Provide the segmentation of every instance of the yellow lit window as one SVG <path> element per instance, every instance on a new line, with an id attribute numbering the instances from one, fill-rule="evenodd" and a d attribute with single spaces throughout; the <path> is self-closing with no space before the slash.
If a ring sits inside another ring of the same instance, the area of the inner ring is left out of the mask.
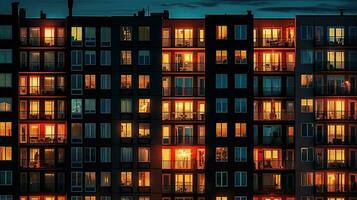
<path id="1" fill-rule="evenodd" d="M 46 101 L 44 102 L 45 106 L 45 115 L 46 119 L 54 119 L 55 111 L 55 107 L 54 109 L 55 102 L 53 101 Z"/>
<path id="2" fill-rule="evenodd" d="M 38 101 L 30 101 L 30 118 L 34 119 L 38 119 L 39 117 L 39 106 L 40 102 Z"/>
<path id="3" fill-rule="evenodd" d="M 104 187 L 109 187 L 111 184 L 111 173 L 109 172 L 101 172 L 101 186 Z"/>
<path id="4" fill-rule="evenodd" d="M 29 93 L 32 94 L 39 94 L 40 92 L 40 77 L 38 76 L 30 76 L 29 79 Z"/>
<path id="5" fill-rule="evenodd" d="M 204 29 L 199 29 L 199 41 L 200 43 L 204 43 L 205 39 L 205 36 Z"/>
<path id="6" fill-rule="evenodd" d="M 192 150 L 190 149 L 176 149 L 175 152 L 175 169 L 191 169 L 192 167 Z"/>
<path id="7" fill-rule="evenodd" d="M 175 29 L 175 46 L 179 46 L 179 47 L 183 46 L 188 47 L 193 46 L 193 29 Z"/>
<path id="8" fill-rule="evenodd" d="M 131 138 L 132 136 L 132 123 L 120 123 L 121 133 L 121 137 L 124 138 Z"/>
<path id="9" fill-rule="evenodd" d="M 96 75 L 85 75 L 85 89 L 95 89 L 96 87 Z"/>
<path id="10" fill-rule="evenodd" d="M 121 51 L 121 60 L 120 60 L 122 65 L 131 65 L 132 63 L 132 51 L 128 50 L 123 50 L 125 51 Z"/>
<path id="11" fill-rule="evenodd" d="M 0 122 L 0 137 L 9 136 L 13 135 L 12 134 L 12 122 Z"/>
<path id="12" fill-rule="evenodd" d="M 247 62 L 247 51 L 245 50 L 235 50 L 235 64 L 246 64 Z"/>
<path id="13" fill-rule="evenodd" d="M 85 196 L 85 199 L 83 200 L 96 200 L 96 196 Z"/>
<path id="14" fill-rule="evenodd" d="M 162 126 L 162 143 L 165 144 L 170 144 L 170 126 L 166 125 L 167 126 Z"/>
<path id="15" fill-rule="evenodd" d="M 216 123 L 216 137 L 227 137 L 227 123 Z"/>
<path id="16" fill-rule="evenodd" d="M 313 99 L 301 99 L 301 112 L 313 112 Z"/>
<path id="17" fill-rule="evenodd" d="M 345 161 L 345 150 L 343 149 L 328 149 L 328 163 L 332 165 L 333 164 L 343 164 Z"/>
<path id="18" fill-rule="evenodd" d="M 162 169 L 170 169 L 171 167 L 171 149 L 162 149 Z"/>
<path id="19" fill-rule="evenodd" d="M 150 187 L 150 172 L 139 172 L 138 177 L 139 175 L 138 180 L 138 186 L 141 187 Z"/>
<path id="20" fill-rule="evenodd" d="M 139 137 L 146 137 L 150 136 L 150 124 L 148 123 L 139 123 Z"/>
<path id="21" fill-rule="evenodd" d="M 55 28 L 45 28 L 45 36 L 44 41 L 46 46 L 54 46 L 55 42 Z"/>
<path id="22" fill-rule="evenodd" d="M 150 99 L 139 99 L 139 113 L 150 113 Z"/>
<path id="23" fill-rule="evenodd" d="M 121 186 L 127 187 L 131 187 L 132 185 L 132 172 L 121 172 Z"/>
<path id="24" fill-rule="evenodd" d="M 139 79 L 138 82 L 138 88 L 141 89 L 149 89 L 150 87 L 150 76 L 148 75 L 139 75 L 138 78 Z"/>
<path id="25" fill-rule="evenodd" d="M 216 64 L 226 64 L 228 63 L 227 56 L 227 50 L 216 50 Z"/>
<path id="26" fill-rule="evenodd" d="M 175 174 L 175 191 L 178 192 L 192 192 L 193 184 L 193 175 L 191 174 Z"/>
<path id="27" fill-rule="evenodd" d="M 6 146 L 0 146 L 0 161 L 11 161 L 12 159 L 12 147 Z"/>
<path id="28" fill-rule="evenodd" d="M 215 200 L 228 200 L 228 197 L 224 196 L 220 196 L 215 198 L 217 199 Z"/>
<path id="29" fill-rule="evenodd" d="M 223 25 L 218 25 L 220 26 L 216 26 L 216 39 L 219 40 L 226 40 L 228 35 L 227 28 L 227 26 Z"/>
<path id="30" fill-rule="evenodd" d="M 71 36 L 72 42 L 81 42 L 82 40 L 82 27 L 71 27 Z"/>
<path id="31" fill-rule="evenodd" d="M 247 127 L 246 123 L 235 123 L 235 137 L 246 137 L 246 125 Z"/>
<path id="32" fill-rule="evenodd" d="M 121 89 L 131 89 L 132 87 L 132 75 L 127 75 L 127 74 L 125 75 L 121 75 Z"/>

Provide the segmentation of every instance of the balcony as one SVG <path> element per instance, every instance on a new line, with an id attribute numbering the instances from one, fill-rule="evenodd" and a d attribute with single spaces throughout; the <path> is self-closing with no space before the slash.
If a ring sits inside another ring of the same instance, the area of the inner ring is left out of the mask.
<path id="1" fill-rule="evenodd" d="M 357 120 L 357 113 L 353 111 L 316 111 L 315 114 L 315 119 L 318 120 Z"/>
<path id="2" fill-rule="evenodd" d="M 328 37 L 327 39 L 321 40 L 316 40 L 315 38 L 315 45 L 318 46 L 344 46 L 355 45 L 357 44 L 357 40 L 353 38 L 351 38 L 347 39 L 346 37 Z"/>
<path id="3" fill-rule="evenodd" d="M 177 137 L 179 136 L 171 137 L 167 137 L 163 136 L 162 140 L 162 144 L 167 145 L 173 144 L 178 145 L 195 145 L 193 144 L 204 145 L 205 143 L 205 137 L 203 136 L 185 136 Z"/>
<path id="4" fill-rule="evenodd" d="M 294 161 L 292 160 L 255 160 L 254 162 L 256 171 L 257 170 L 289 170 L 294 169 Z"/>
<path id="5" fill-rule="evenodd" d="M 254 62 L 254 71 L 257 72 L 294 72 L 295 68 L 295 62 Z"/>
<path id="6" fill-rule="evenodd" d="M 205 161 L 203 160 L 162 160 L 162 169 L 166 169 L 183 170 L 187 170 L 200 169 L 204 169 L 205 167 Z"/>
<path id="7" fill-rule="evenodd" d="M 54 159 L 20 159 L 20 166 L 21 168 L 32 169 L 47 169 L 58 168 L 62 168 L 66 165 L 64 165 L 64 160 L 55 162 L 57 161 Z"/>
<path id="8" fill-rule="evenodd" d="M 315 165 L 315 169 L 349 169 L 356 170 L 357 168 L 357 161 L 353 160 L 315 160 L 314 167 Z"/>
<path id="9" fill-rule="evenodd" d="M 254 114 L 254 120 L 259 120 L 266 121 L 264 120 L 279 121 L 285 121 L 294 120 L 294 112 L 288 111 L 276 112 L 272 112 L 256 111 L 255 109 Z"/>
<path id="10" fill-rule="evenodd" d="M 315 70 L 318 71 L 356 71 L 357 69 L 357 62 L 355 61 L 347 62 L 349 61 L 326 61 L 324 62 L 316 61 L 314 65 L 315 65 Z"/>
<path id="11" fill-rule="evenodd" d="M 20 143 L 33 144 L 65 144 L 67 140 L 66 135 L 62 133 L 55 133 L 51 135 L 45 134 L 46 133 L 42 133 L 38 135 L 34 134 L 30 135 L 20 135 Z"/>
<path id="12" fill-rule="evenodd" d="M 162 63 L 162 71 L 165 72 L 192 72 L 204 72 L 205 70 L 205 63 L 199 62 L 173 62 L 171 63 Z"/>
<path id="13" fill-rule="evenodd" d="M 257 145 L 278 145 L 289 144 L 293 144 L 294 142 L 294 137 L 292 136 L 285 136 L 287 137 L 279 136 L 264 136 L 257 138 L 256 136 L 254 139 L 254 144 Z M 285 137 L 285 141 L 284 139 Z"/>
<path id="14" fill-rule="evenodd" d="M 187 48 L 191 48 L 196 47 L 202 48 L 205 46 L 205 42 L 203 38 L 162 38 L 162 45 L 164 48 L 167 47 Z"/>
<path id="15" fill-rule="evenodd" d="M 326 185 L 315 185 L 314 188 L 315 192 L 318 193 L 343 193 L 347 192 L 347 189 L 351 189 L 346 185 L 342 184 L 328 184 Z"/>
<path id="16" fill-rule="evenodd" d="M 41 39 L 40 37 L 21 37 L 20 40 L 21 46 L 57 46 L 61 47 L 65 45 L 65 38 L 63 37 L 45 37 Z"/>
<path id="17" fill-rule="evenodd" d="M 278 194 L 293 194 L 294 192 L 294 187 L 286 187 L 288 186 L 282 187 L 282 185 L 277 185 L 279 184 L 273 185 L 269 185 L 263 184 L 265 185 L 258 186 L 254 186 L 254 191 L 255 193 L 264 194 L 273 194 L 271 193 Z M 291 185 L 293 185 L 292 182 Z"/>
<path id="18" fill-rule="evenodd" d="M 355 96 L 357 95 L 357 91 L 356 87 L 351 87 L 351 85 L 347 84 L 345 85 L 331 85 L 325 86 L 327 85 L 321 86 L 317 86 L 313 89 L 315 89 L 315 95 L 324 96 Z"/>
<path id="19" fill-rule="evenodd" d="M 295 43 L 294 39 L 288 39 L 270 38 L 256 38 L 256 40 L 254 42 L 254 47 L 258 48 L 262 47 L 263 48 L 294 48 L 295 44 Z"/>
<path id="20" fill-rule="evenodd" d="M 265 87 L 255 88 L 254 91 L 254 96 L 259 97 L 259 96 L 263 97 L 267 97 L 290 96 L 294 96 L 294 87 L 290 87 L 286 86 L 286 87 L 273 86 L 271 87 Z M 258 90 L 259 89 L 261 90 Z"/>
<path id="21" fill-rule="evenodd" d="M 19 95 L 40 96 L 38 95 L 65 95 L 65 87 L 63 86 L 46 86 L 42 87 L 38 86 L 19 86 Z"/>
<path id="22" fill-rule="evenodd" d="M 59 71 L 64 72 L 64 63 L 62 62 L 58 62 L 57 64 L 54 62 L 46 62 L 41 64 L 40 62 L 22 62 L 24 63 L 20 63 L 20 71 L 40 72 L 44 72 L 42 71 L 49 72 L 55 72 Z"/>
<path id="23" fill-rule="evenodd" d="M 169 120 L 176 121 L 201 121 L 205 120 L 205 113 L 203 112 L 163 112 L 162 115 L 162 120 L 167 121 L 171 121 Z"/>
<path id="24" fill-rule="evenodd" d="M 315 136 L 315 141 L 314 139 L 315 145 L 356 145 L 357 143 L 357 137 L 349 136 L 348 135 L 342 136 L 341 134 L 341 137 L 337 137 Z"/>
<path id="25" fill-rule="evenodd" d="M 56 120 L 61 120 L 65 119 L 65 112 L 63 111 L 41 111 L 37 112 L 25 111 L 19 111 L 19 118 L 21 119 L 38 120 L 53 120 L 58 119 Z"/>
<path id="26" fill-rule="evenodd" d="M 162 90 L 162 96 L 204 96 L 205 94 L 205 88 L 203 87 L 163 87 Z"/>

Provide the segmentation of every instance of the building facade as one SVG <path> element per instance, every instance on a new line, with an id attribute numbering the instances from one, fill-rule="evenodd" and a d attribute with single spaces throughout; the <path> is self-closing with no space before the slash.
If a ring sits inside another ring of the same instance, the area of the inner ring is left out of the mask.
<path id="1" fill-rule="evenodd" d="M 357 200 L 357 122 L 357 59 L 357 16 L 332 15 L 326 16 L 299 16 L 289 19 L 254 19 L 251 12 L 240 15 L 208 15 L 201 19 L 171 19 L 168 12 L 146 14 L 144 10 L 130 16 L 97 17 L 71 15 L 73 2 L 69 1 L 68 16 L 62 19 L 47 18 L 42 11 L 39 18 L 27 18 L 25 9 L 19 9 L 19 3 L 12 3 L 12 13 L 0 17 L 0 200 L 109 200 L 113 199 L 134 200 Z"/>

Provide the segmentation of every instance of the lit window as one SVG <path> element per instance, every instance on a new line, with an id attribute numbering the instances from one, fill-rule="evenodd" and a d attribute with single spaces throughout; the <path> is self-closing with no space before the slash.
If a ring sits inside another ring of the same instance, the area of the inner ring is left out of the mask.
<path id="1" fill-rule="evenodd" d="M 139 131 L 138 133 L 139 137 L 149 137 L 150 135 L 150 124 L 148 123 L 139 123 Z"/>
<path id="2" fill-rule="evenodd" d="M 132 39 L 132 27 L 128 26 L 123 26 L 121 27 L 120 28 L 121 33 L 120 37 L 121 41 L 131 41 Z"/>
<path id="3" fill-rule="evenodd" d="M 103 187 L 107 187 L 111 186 L 111 172 L 101 172 L 101 186 Z"/>
<path id="4" fill-rule="evenodd" d="M 148 147 L 138 147 L 138 162 L 150 162 L 150 148 Z"/>
<path id="5" fill-rule="evenodd" d="M 192 47 L 193 45 L 193 29 L 183 29 L 179 28 L 181 29 L 175 29 L 175 46 L 180 47 Z"/>
<path id="6" fill-rule="evenodd" d="M 78 46 L 82 45 L 82 27 L 72 27 L 71 30 L 71 36 L 72 46 Z"/>
<path id="7" fill-rule="evenodd" d="M 227 162 L 228 160 L 228 148 L 226 147 L 216 147 L 216 162 Z"/>
<path id="8" fill-rule="evenodd" d="M 301 99 L 301 112 L 308 113 L 309 113 L 313 112 L 313 99 Z"/>
<path id="9" fill-rule="evenodd" d="M 309 187 L 314 186 L 314 173 L 312 172 L 302 172 L 301 175 L 301 186 L 304 187 Z"/>
<path id="10" fill-rule="evenodd" d="M 55 44 L 55 28 L 45 28 L 45 32 L 44 43 L 45 46 L 54 46 Z"/>
<path id="11" fill-rule="evenodd" d="M 8 136 L 12 136 L 12 122 L 0 122 L 0 137 Z"/>
<path id="12" fill-rule="evenodd" d="M 139 172 L 138 177 L 138 186 L 141 187 L 150 187 L 150 172 Z"/>
<path id="13" fill-rule="evenodd" d="M 138 36 L 139 41 L 150 41 L 150 27 L 148 26 L 139 26 L 138 30 L 139 34 L 139 38 Z"/>
<path id="14" fill-rule="evenodd" d="M 121 172 L 121 186 L 124 187 L 131 187 L 132 185 L 132 172 Z"/>
<path id="15" fill-rule="evenodd" d="M 138 112 L 141 113 L 150 113 L 150 99 L 139 99 L 139 108 Z"/>
<path id="16" fill-rule="evenodd" d="M 306 74 L 302 74 L 301 77 L 301 87 L 304 88 L 311 88 L 313 85 L 313 75 Z"/>
<path id="17" fill-rule="evenodd" d="M 120 64 L 125 65 L 131 65 L 132 63 L 132 51 L 128 50 L 124 50 L 122 51 L 121 52 L 121 57 Z"/>
<path id="18" fill-rule="evenodd" d="M 215 198 L 217 199 L 215 200 L 228 200 L 228 197 L 224 196 L 220 196 Z"/>
<path id="19" fill-rule="evenodd" d="M 345 150 L 343 149 L 328 149 L 327 151 L 328 163 L 331 167 L 335 167 L 333 166 L 340 164 L 344 164 L 345 162 Z"/>
<path id="20" fill-rule="evenodd" d="M 227 54 L 227 50 L 216 50 L 216 64 L 226 64 L 228 63 Z"/>
<path id="21" fill-rule="evenodd" d="M 131 138 L 132 136 L 132 123 L 120 123 L 121 137 L 122 138 Z"/>
<path id="22" fill-rule="evenodd" d="M 121 89 L 131 89 L 132 87 L 132 75 L 130 75 L 124 74 L 126 75 L 121 75 Z"/>
<path id="23" fill-rule="evenodd" d="M 12 98 L 1 97 L 0 100 L 0 112 L 11 112 L 12 110 Z"/>
<path id="24" fill-rule="evenodd" d="M 0 146 L 0 161 L 11 161 L 12 159 L 12 147 L 8 146 Z"/>
<path id="25" fill-rule="evenodd" d="M 179 193 L 186 192 L 193 192 L 193 175 L 191 174 L 175 174 L 175 192 L 181 192 Z"/>
<path id="26" fill-rule="evenodd" d="M 216 26 L 216 39 L 219 40 L 227 40 L 228 36 L 227 26 L 223 25 L 218 25 L 220 26 Z"/>
<path id="27" fill-rule="evenodd" d="M 235 64 L 246 64 L 247 62 L 247 51 L 245 50 L 235 50 Z"/>
<path id="28" fill-rule="evenodd" d="M 96 173 L 94 172 L 85 172 L 85 178 L 84 176 L 85 184 L 85 191 L 88 192 L 94 192 L 96 189 Z"/>
<path id="29" fill-rule="evenodd" d="M 335 69 L 344 69 L 345 65 L 345 55 L 344 51 L 328 51 L 327 54 L 327 68 L 332 70 Z"/>
<path id="30" fill-rule="evenodd" d="M 328 40 L 330 44 L 334 45 L 338 44 L 339 45 L 343 45 L 344 43 L 344 32 L 345 32 L 343 27 L 329 27 L 328 32 L 328 38 L 329 38 Z"/>
<path id="31" fill-rule="evenodd" d="M 139 75 L 138 78 L 138 88 L 141 89 L 149 89 L 150 87 L 150 75 Z"/>
<path id="32" fill-rule="evenodd" d="M 216 137 L 227 137 L 227 123 L 216 123 Z"/>
<path id="33" fill-rule="evenodd" d="M 96 89 L 96 75 L 85 75 L 85 89 Z"/>
<path id="34" fill-rule="evenodd" d="M 247 124 L 245 123 L 235 123 L 235 137 L 244 137 L 248 136 L 245 134 L 247 134 L 246 132 Z"/>

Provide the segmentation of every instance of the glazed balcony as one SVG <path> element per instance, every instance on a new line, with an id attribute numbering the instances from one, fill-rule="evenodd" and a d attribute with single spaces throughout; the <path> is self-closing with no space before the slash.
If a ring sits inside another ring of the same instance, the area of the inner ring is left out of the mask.
<path id="1" fill-rule="evenodd" d="M 163 112 L 162 115 L 162 120 L 167 121 L 201 121 L 205 120 L 205 113 L 203 112 Z"/>
<path id="2" fill-rule="evenodd" d="M 32 46 L 30 47 L 43 46 L 47 47 L 50 46 L 56 46 L 61 47 L 65 45 L 65 38 L 63 37 L 42 37 L 44 38 L 36 37 L 22 37 L 21 36 L 20 41 L 21 46 Z"/>
<path id="3" fill-rule="evenodd" d="M 294 48 L 295 44 L 295 43 L 294 39 L 290 39 L 272 38 L 256 38 L 256 40 L 254 42 L 254 47 L 257 48 Z"/>
<path id="4" fill-rule="evenodd" d="M 255 160 L 254 162 L 255 166 L 255 170 L 289 170 L 294 169 L 294 161 L 292 160 Z"/>
<path id="5" fill-rule="evenodd" d="M 356 71 L 357 69 L 357 62 L 355 61 L 350 61 L 352 62 L 346 61 L 324 61 L 326 62 L 315 61 L 315 71 Z"/>
<path id="6" fill-rule="evenodd" d="M 189 170 L 204 169 L 205 167 L 205 162 L 204 160 L 200 161 L 196 160 L 162 160 L 162 169 L 171 170 Z"/>
<path id="7" fill-rule="evenodd" d="M 328 137 L 324 136 L 320 137 L 319 136 L 315 136 L 315 145 L 357 145 L 357 137 L 355 137 L 347 135 L 343 136 L 341 134 L 341 137 Z"/>
<path id="8" fill-rule="evenodd" d="M 59 168 L 63 168 L 65 167 L 64 160 L 46 159 L 20 159 L 20 167 L 26 169 L 48 169 Z"/>
<path id="9" fill-rule="evenodd" d="M 44 87 L 36 86 L 19 86 L 19 95 L 40 96 L 39 95 L 51 96 L 54 95 L 65 95 L 65 87 L 63 86 L 42 86 Z"/>
<path id="10" fill-rule="evenodd" d="M 316 111 L 315 114 L 315 119 L 318 120 L 357 120 L 357 113 L 353 111 Z"/>
<path id="11" fill-rule="evenodd" d="M 67 140 L 66 135 L 63 133 L 54 133 L 51 135 L 43 133 L 39 133 L 41 134 L 21 135 L 20 142 L 20 143 L 25 144 L 66 144 Z"/>
<path id="12" fill-rule="evenodd" d="M 185 48 L 191 48 L 195 47 L 202 48 L 205 46 L 205 42 L 203 38 L 178 38 L 173 37 L 169 38 L 162 38 L 162 47 L 168 47 Z"/>
<path id="13" fill-rule="evenodd" d="M 357 94 L 357 88 L 350 85 L 324 85 L 322 86 L 317 86 L 313 89 L 315 89 L 315 95 L 322 96 L 356 96 Z"/>
<path id="14" fill-rule="evenodd" d="M 49 72 L 57 72 L 59 71 L 64 72 L 64 62 L 57 62 L 59 63 L 51 62 L 47 62 L 43 63 L 37 62 L 21 62 L 20 65 L 20 71 L 39 72 L 44 72 L 42 71 Z"/>
<path id="15" fill-rule="evenodd" d="M 162 141 L 163 144 L 168 145 L 172 144 L 179 145 L 196 145 L 194 144 L 200 145 L 204 145 L 205 143 L 205 137 L 203 136 L 189 136 L 175 137 L 177 136 L 171 137 L 167 137 L 163 136 Z"/>
<path id="16" fill-rule="evenodd" d="M 205 70 L 205 63 L 199 62 L 172 62 L 168 63 L 162 63 L 162 71 L 163 73 L 168 72 L 192 72 L 204 72 Z"/>
<path id="17" fill-rule="evenodd" d="M 162 90 L 162 96 L 204 96 L 205 94 L 205 88 L 203 87 L 163 87 Z"/>
<path id="18" fill-rule="evenodd" d="M 254 62 L 254 71 L 257 72 L 294 72 L 295 68 L 295 62 Z"/>
<path id="19" fill-rule="evenodd" d="M 271 121 L 287 121 L 294 120 L 294 112 L 290 111 L 272 112 L 268 112 L 260 110 L 254 110 L 254 120 Z"/>
<path id="20" fill-rule="evenodd" d="M 63 111 L 56 111 L 52 110 L 54 111 L 41 111 L 37 112 L 25 111 L 19 111 L 19 116 L 20 119 L 37 120 L 61 120 L 65 119 L 65 112 Z"/>
<path id="21" fill-rule="evenodd" d="M 314 167 L 315 165 L 315 169 L 349 169 L 356 170 L 357 168 L 357 161 L 353 160 L 315 160 Z"/>

